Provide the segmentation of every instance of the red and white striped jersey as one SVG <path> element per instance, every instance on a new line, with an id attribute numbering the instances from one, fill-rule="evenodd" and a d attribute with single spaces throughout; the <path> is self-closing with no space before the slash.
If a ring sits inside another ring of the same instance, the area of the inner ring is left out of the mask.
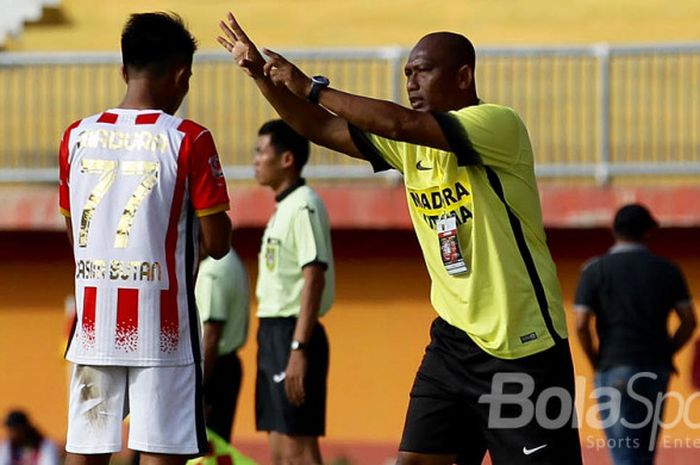
<path id="1" fill-rule="evenodd" d="M 59 201 L 61 213 L 71 218 L 75 263 L 76 319 L 66 358 L 81 365 L 168 366 L 189 364 L 201 359 L 199 326 L 194 299 L 194 277 L 198 261 L 199 217 L 227 210 L 229 201 L 226 184 L 212 136 L 207 129 L 191 121 L 171 116 L 160 111 L 113 109 L 75 122 L 64 133 L 59 152 Z"/>

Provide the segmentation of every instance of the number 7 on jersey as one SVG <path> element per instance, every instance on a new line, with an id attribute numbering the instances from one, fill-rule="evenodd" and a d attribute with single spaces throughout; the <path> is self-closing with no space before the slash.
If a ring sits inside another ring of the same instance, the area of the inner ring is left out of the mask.
<path id="1" fill-rule="evenodd" d="M 158 182 L 160 163 L 156 161 L 125 161 L 121 163 L 113 160 L 83 159 L 80 165 L 80 172 L 86 174 L 100 174 L 99 180 L 89 195 L 82 212 L 80 226 L 78 242 L 80 247 L 86 247 L 88 242 L 88 232 L 96 209 L 112 187 L 118 174 L 126 176 L 141 176 L 141 181 L 128 200 L 118 222 L 114 243 L 114 248 L 126 248 L 135 216 L 144 199 L 149 195 Z"/>

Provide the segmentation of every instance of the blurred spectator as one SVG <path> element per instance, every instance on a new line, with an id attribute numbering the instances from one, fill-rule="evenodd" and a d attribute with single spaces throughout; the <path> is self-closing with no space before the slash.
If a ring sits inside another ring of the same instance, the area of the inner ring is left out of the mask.
<path id="1" fill-rule="evenodd" d="M 5 425 L 7 433 L 7 439 L 0 444 L 0 465 L 59 465 L 59 454 L 57 446 L 41 434 L 35 426 L 31 424 L 26 414 L 22 411 L 11 411 L 5 420 Z"/>
<path id="2" fill-rule="evenodd" d="M 583 268 L 575 299 L 578 335 L 587 357 L 596 371 L 596 386 L 602 390 L 598 400 L 601 407 L 601 421 L 610 423 L 605 428 L 614 464 L 652 464 L 659 430 L 653 422 L 662 415 L 650 415 L 648 405 L 656 405 L 657 398 L 666 392 L 670 374 L 673 369 L 672 356 L 689 341 L 696 325 L 693 306 L 683 274 L 677 266 L 666 259 L 653 255 L 645 245 L 651 232 L 659 225 L 646 208 L 637 204 L 623 206 L 616 214 L 613 227 L 615 244 L 606 255 L 592 259 Z M 678 314 L 681 323 L 672 336 L 667 333 L 667 322 L 672 309 Z M 595 348 L 590 323 L 594 319 L 599 345 Z M 620 396 L 610 396 L 614 388 Z"/>
<path id="3" fill-rule="evenodd" d="M 203 383 L 206 423 L 208 428 L 227 441 L 231 439 L 232 428 L 242 377 L 242 367 L 237 352 L 246 342 L 249 316 L 249 282 L 247 273 L 236 252 L 232 248 L 228 254 L 218 260 L 208 257 L 201 262 L 195 288 L 196 301 L 203 327 L 204 376 Z"/>

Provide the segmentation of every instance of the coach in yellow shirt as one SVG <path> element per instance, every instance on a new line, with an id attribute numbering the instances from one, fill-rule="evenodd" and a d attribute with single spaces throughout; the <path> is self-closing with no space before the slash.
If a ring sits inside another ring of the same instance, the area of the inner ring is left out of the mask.
<path id="1" fill-rule="evenodd" d="M 403 174 L 410 213 L 432 281 L 431 301 L 439 316 L 431 327 L 431 339 L 413 387 L 397 463 L 427 465 L 480 464 L 487 449 L 494 464 L 581 464 L 580 442 L 573 414 L 574 382 L 560 289 L 553 261 L 547 248 L 534 172 L 532 149 L 526 128 L 514 109 L 481 102 L 475 89 L 475 48 L 465 36 L 445 31 L 423 37 L 412 50 L 404 69 L 411 110 L 391 102 L 357 96 L 330 88 L 328 79 L 320 75 L 310 78 L 283 57 L 269 50 L 267 64 L 231 15 L 219 43 L 228 49 L 285 121 L 314 142 L 371 163 L 376 171 L 394 168 Z"/>
<path id="2" fill-rule="evenodd" d="M 258 365 L 256 387 L 256 429 L 269 432 L 269 442 L 274 465 L 295 464 L 297 459 L 310 464 L 323 464 L 317 438 L 325 434 L 326 389 L 329 360 L 329 348 L 325 331 L 318 319 L 330 310 L 335 295 L 334 270 L 329 219 L 323 202 L 301 177 L 302 170 L 308 159 L 309 142 L 281 119 L 266 122 L 259 130 L 254 162 L 255 176 L 258 183 L 272 189 L 275 193 L 276 207 L 266 226 L 261 243 L 256 290 L 259 322 L 258 341 Z"/>

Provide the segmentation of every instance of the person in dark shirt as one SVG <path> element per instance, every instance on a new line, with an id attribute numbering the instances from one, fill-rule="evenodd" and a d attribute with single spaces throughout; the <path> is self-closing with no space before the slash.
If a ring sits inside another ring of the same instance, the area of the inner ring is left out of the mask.
<path id="1" fill-rule="evenodd" d="M 649 408 L 656 408 L 666 392 L 670 374 L 673 370 L 672 356 L 691 339 L 696 324 L 694 309 L 682 271 L 673 263 L 650 252 L 645 245 L 652 230 L 659 226 L 645 206 L 632 203 L 619 209 L 615 216 L 613 227 L 615 244 L 606 255 L 594 258 L 583 267 L 575 298 L 577 332 L 585 353 L 596 372 L 596 383 L 601 417 L 608 439 L 609 448 L 614 464 L 652 464 L 659 430 L 658 424 L 662 411 L 649 412 Z M 676 312 L 681 323 L 672 335 L 668 334 L 667 323 L 672 310 Z M 595 347 L 591 323 L 594 319 L 598 343 Z"/>

